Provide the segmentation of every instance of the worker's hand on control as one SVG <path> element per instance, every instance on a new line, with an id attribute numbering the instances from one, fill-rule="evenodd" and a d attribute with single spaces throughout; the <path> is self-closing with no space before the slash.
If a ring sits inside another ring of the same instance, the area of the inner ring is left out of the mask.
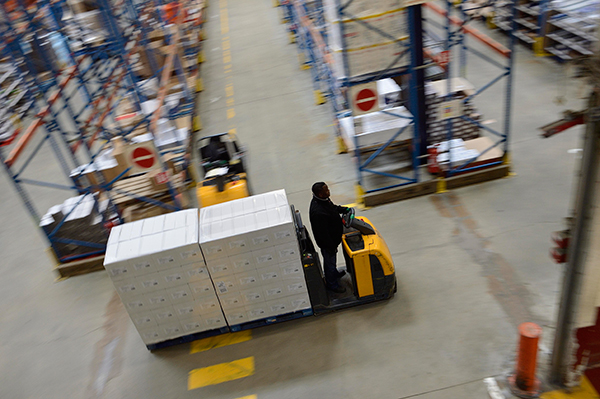
<path id="1" fill-rule="evenodd" d="M 345 207 L 342 213 L 344 214 L 348 214 L 347 213 L 351 212 L 352 208 L 350 208 L 346 207 L 346 209 Z"/>

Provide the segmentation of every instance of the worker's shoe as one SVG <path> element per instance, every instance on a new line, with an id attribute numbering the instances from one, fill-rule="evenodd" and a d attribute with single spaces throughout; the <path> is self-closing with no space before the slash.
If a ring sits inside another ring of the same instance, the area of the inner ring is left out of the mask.
<path id="1" fill-rule="evenodd" d="M 338 287 L 327 287 L 328 290 L 333 292 L 336 293 L 342 293 L 346 292 L 346 290 L 345 288 L 341 286 L 336 286 Z"/>
<path id="2" fill-rule="evenodd" d="M 337 278 L 339 279 L 343 277 L 345 274 L 346 276 L 346 271 L 344 270 L 340 270 L 342 271 L 338 271 L 337 274 Z"/>

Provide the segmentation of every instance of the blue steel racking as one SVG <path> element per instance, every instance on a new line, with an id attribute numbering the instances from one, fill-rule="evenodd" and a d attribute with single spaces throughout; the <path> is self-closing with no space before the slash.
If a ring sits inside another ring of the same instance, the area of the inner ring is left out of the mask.
<path id="1" fill-rule="evenodd" d="M 342 51 L 344 59 L 345 77 L 328 79 L 327 75 L 332 77 L 329 47 L 315 45 L 315 35 L 322 40 L 324 32 L 318 32 L 314 22 L 322 18 L 323 12 L 306 13 L 306 3 L 302 0 L 287 0 L 281 4 L 291 11 L 287 11 L 288 19 L 294 26 L 293 32 L 299 37 L 300 50 L 311 69 L 324 67 L 329 73 L 311 73 L 316 89 L 325 83 L 326 88 L 325 95 L 326 99 L 337 99 L 333 106 L 337 136 L 340 137 L 339 119 L 352 116 L 347 97 L 342 95 L 350 87 L 385 78 L 405 75 L 409 77 L 409 98 L 408 109 L 412 112 L 411 124 L 397 131 L 386 143 L 379 146 L 365 158 L 358 145 L 355 146 L 354 155 L 357 165 L 357 182 L 359 195 L 417 183 L 428 179 L 419 171 L 427 154 L 427 135 L 425 123 L 425 100 L 424 91 L 425 69 L 437 64 L 444 68 L 448 86 L 454 71 L 449 61 L 451 50 L 459 49 L 459 66 L 457 75 L 464 76 L 468 52 L 501 69 L 500 75 L 479 89 L 472 95 L 462 100 L 463 104 L 471 100 L 501 80 L 505 79 L 504 123 L 503 132 L 496 131 L 464 115 L 462 119 L 499 138 L 493 145 L 483 151 L 481 155 L 503 144 L 503 161 L 484 165 L 473 165 L 475 158 L 457 165 L 450 163 L 446 177 L 503 163 L 509 164 L 509 144 L 513 61 L 516 24 L 513 17 L 513 26 L 509 33 L 509 43 L 507 48 L 487 37 L 468 25 L 469 20 L 462 7 L 455 11 L 453 7 L 456 3 L 446 2 L 446 12 L 432 3 L 411 2 L 407 9 L 409 38 L 403 52 L 410 53 L 410 62 L 403 67 L 387 69 L 358 77 L 350 77 L 346 53 Z M 409 126 L 413 127 L 411 154 L 412 177 L 370 169 L 369 165 L 387 149 Z M 446 35 L 441 40 L 445 54 L 423 46 L 423 32 L 429 37 L 437 36 L 432 30 L 423 28 L 422 8 L 429 8 L 444 18 L 445 24 L 427 21 L 441 28 Z M 342 3 L 336 0 L 337 15 L 359 23 L 369 30 L 386 38 L 392 38 L 388 34 L 349 14 L 345 10 L 353 1 Z M 390 178 L 401 182 L 364 190 L 364 173 Z M 507 61 L 502 63 L 467 44 L 465 39 L 467 34 L 489 47 Z M 446 124 L 448 141 L 453 138 L 451 118 Z M 510 9 L 514 16 L 516 1 L 510 1 Z M 451 99 L 451 89 L 447 86 L 446 100 Z M 402 117 L 386 111 L 381 111 L 391 116 Z M 460 17 L 452 16 L 453 12 L 458 12 Z M 343 25 L 341 36 L 344 42 Z"/>
<path id="2" fill-rule="evenodd" d="M 160 9 L 158 18 L 170 51 L 164 67 L 158 68 L 152 49 L 147 46 L 149 28 L 140 17 L 140 12 L 147 4 L 135 4 L 130 0 L 96 0 L 105 36 L 101 43 L 87 43 L 78 36 L 68 36 L 68 31 L 82 32 L 83 28 L 73 19 L 67 21 L 63 18 L 66 4 L 62 1 L 39 0 L 33 3 L 29 2 L 0 0 L 1 55 L 12 64 L 11 70 L 22 89 L 20 95 L 27 99 L 26 107 L 15 109 L 5 107 L 5 112 L 11 112 L 12 121 L 18 119 L 29 124 L 27 128 L 14 127 L 7 136 L 0 134 L 0 159 L 17 192 L 35 221 L 40 222 L 40 216 L 24 186 L 28 184 L 71 191 L 82 195 L 77 205 L 90 195 L 94 198 L 94 207 L 98 211 L 98 189 L 106 196 L 115 220 L 108 220 L 107 212 L 99 212 L 107 229 L 113 222 L 122 223 L 121 214 L 111 200 L 111 192 L 121 194 L 171 210 L 180 209 L 179 199 L 171 181 L 166 182 L 174 205 L 144 196 L 117 189 L 113 185 L 127 173 L 128 169 L 107 183 L 100 172 L 93 173 L 99 184 L 92 186 L 83 175 L 85 167 L 77 174 L 71 174 L 72 168 L 91 166 L 113 137 L 121 137 L 128 142 L 128 135 L 140 126 L 146 126 L 154 136 L 172 67 L 183 88 L 183 99 L 167 116 L 172 120 L 187 116 L 192 118 L 195 110 L 195 100 L 184 73 L 182 61 L 176 51 L 179 45 L 180 27 L 184 22 L 182 9 L 177 14 L 175 28 L 167 32 L 162 13 L 162 5 L 159 1 L 150 7 Z M 140 104 L 146 100 L 141 88 L 141 81 L 132 68 L 131 56 L 137 50 L 145 51 L 154 77 L 159 79 L 159 110 L 146 116 L 133 127 L 121 128 L 114 116 L 120 103 L 128 96 L 135 110 L 141 110 Z M 73 184 L 68 185 L 23 178 L 22 174 L 47 141 L 65 175 Z M 58 259 L 63 262 L 104 253 L 105 244 L 56 237 L 64 221 L 46 235 Z M 57 249 L 57 243 L 73 244 L 90 249 L 83 255 L 67 256 Z M 42 138 L 18 169 L 17 160 L 34 135 Z M 186 47 L 184 54 L 200 61 L 200 44 L 193 43 Z M 201 28 L 203 14 L 187 17 L 187 25 Z M 49 51 L 42 42 L 49 37 L 54 52 Z M 198 80 L 198 69 L 196 63 L 190 68 Z M 40 65 L 36 65 L 31 54 L 35 54 Z M 7 79 L 10 75 L 5 73 L 2 78 Z M 83 154 L 86 161 L 79 160 Z"/>

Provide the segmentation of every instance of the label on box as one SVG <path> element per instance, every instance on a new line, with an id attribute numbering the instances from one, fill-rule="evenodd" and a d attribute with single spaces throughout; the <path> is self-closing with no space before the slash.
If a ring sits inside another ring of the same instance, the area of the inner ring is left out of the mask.
<path id="1" fill-rule="evenodd" d="M 245 317 L 246 316 L 242 313 L 237 313 L 233 314 L 228 314 L 228 319 L 238 321 L 243 320 Z"/>
<path id="2" fill-rule="evenodd" d="M 258 263 L 265 263 L 273 260 L 273 258 L 271 254 L 265 254 L 267 255 L 263 255 L 258 258 L 257 259 Z"/>
<path id="3" fill-rule="evenodd" d="M 166 327 L 165 330 L 166 334 L 177 334 L 181 333 L 181 328 L 177 326 L 168 326 L 170 327 Z"/>
<path id="4" fill-rule="evenodd" d="M 193 321 L 195 322 L 190 322 L 183 324 L 183 328 L 187 331 L 195 330 L 200 328 L 202 327 L 202 323 L 198 321 Z"/>
<path id="5" fill-rule="evenodd" d="M 123 267 L 119 268 L 117 268 L 111 269 L 110 273 L 112 277 L 114 277 L 121 276 L 127 274 L 127 268 Z"/>
<path id="6" fill-rule="evenodd" d="M 240 303 L 240 301 L 236 298 L 229 298 L 225 300 L 224 299 L 224 303 L 228 305 L 235 305 Z"/>
<path id="7" fill-rule="evenodd" d="M 222 247 L 215 246 L 211 246 L 211 247 L 206 248 L 206 251 L 207 255 L 210 255 L 222 253 L 223 251 Z"/>
<path id="8" fill-rule="evenodd" d="M 197 257 L 199 254 L 200 253 L 196 250 L 191 250 L 189 251 L 188 251 L 180 253 L 182 259 L 185 259 L 183 260 L 193 257 Z"/>
<path id="9" fill-rule="evenodd" d="M 240 261 L 234 262 L 234 267 L 236 268 L 240 268 L 247 267 L 251 265 L 250 261 L 246 259 Z"/>
<path id="10" fill-rule="evenodd" d="M 229 243 L 230 248 L 233 249 L 245 248 L 246 247 L 246 243 L 245 240 L 239 240 L 237 241 L 233 241 Z"/>
<path id="11" fill-rule="evenodd" d="M 224 293 L 228 292 L 228 288 L 231 288 L 231 286 L 228 286 L 228 284 L 224 282 L 218 282 L 217 285 L 217 289 L 220 293 Z"/>
<path id="12" fill-rule="evenodd" d="M 222 318 L 218 317 L 212 317 L 214 318 L 210 318 L 206 319 L 207 324 L 211 325 L 222 324 L 223 322 Z"/>
<path id="13" fill-rule="evenodd" d="M 286 310 L 286 306 L 283 304 L 278 304 L 276 305 L 271 305 L 270 307 L 271 311 L 276 312 L 278 312 Z"/>
<path id="14" fill-rule="evenodd" d="M 297 299 L 292 301 L 292 305 L 295 307 L 308 306 L 309 304 L 308 299 L 306 298 L 300 298 L 302 299 Z"/>
<path id="15" fill-rule="evenodd" d="M 153 280 L 149 280 L 142 282 L 142 285 L 144 288 L 148 288 L 152 287 L 160 285 L 159 284 L 158 280 L 154 279 Z"/>
<path id="16" fill-rule="evenodd" d="M 266 313 L 267 312 L 263 309 L 253 309 L 249 311 L 249 313 L 252 317 L 261 316 L 265 315 Z"/>
<path id="17" fill-rule="evenodd" d="M 188 296 L 188 292 L 186 291 L 176 291 L 178 292 L 173 292 L 171 293 L 171 297 L 174 299 L 179 299 L 184 298 Z"/>
<path id="18" fill-rule="evenodd" d="M 203 310 L 208 310 L 213 309 L 218 307 L 217 303 L 213 301 L 214 302 L 203 302 L 201 306 Z"/>
<path id="19" fill-rule="evenodd" d="M 218 266 L 214 266 L 212 267 L 213 273 L 216 273 L 226 271 L 228 270 L 228 266 L 226 265 L 220 265 Z"/>
<path id="20" fill-rule="evenodd" d="M 127 303 L 127 307 L 132 310 L 144 307 L 144 305 L 143 301 L 139 300 L 137 301 L 132 301 Z"/>
<path id="21" fill-rule="evenodd" d="M 154 296 L 156 297 L 151 297 L 149 298 L 149 302 L 153 304 L 160 304 L 167 303 L 167 301 L 166 297 L 162 296 Z"/>
<path id="22" fill-rule="evenodd" d="M 284 275 L 288 275 L 301 273 L 301 268 L 298 266 L 293 266 L 291 267 L 285 267 L 287 268 L 283 269 Z"/>
<path id="23" fill-rule="evenodd" d="M 283 292 L 281 288 L 274 288 L 266 290 L 266 295 L 269 296 L 278 295 L 283 293 L 281 292 Z"/>
<path id="24" fill-rule="evenodd" d="M 183 316 L 186 315 L 194 313 L 194 307 L 192 306 L 188 306 L 190 307 L 180 308 L 178 309 L 178 313 Z"/>
<path id="25" fill-rule="evenodd" d="M 136 324 L 140 325 L 144 325 L 152 322 L 154 320 L 150 317 L 146 316 L 141 316 L 143 317 L 138 317 L 134 320 Z"/>
<path id="26" fill-rule="evenodd" d="M 167 320 L 172 318 L 175 316 L 173 312 L 169 311 L 163 311 L 165 312 L 157 313 L 156 315 L 158 320 Z"/>
<path id="27" fill-rule="evenodd" d="M 162 257 L 157 259 L 159 264 L 166 264 L 175 262 L 175 261 L 174 257 L 170 256 L 165 256 L 167 257 Z"/>
<path id="28" fill-rule="evenodd" d="M 274 235 L 276 239 L 281 239 L 293 236 L 289 230 L 285 230 L 283 231 L 275 232 Z"/>
<path id="29" fill-rule="evenodd" d="M 249 293 L 244 295 L 245 299 L 249 301 L 257 300 L 261 299 L 261 297 L 260 293 Z"/>
<path id="30" fill-rule="evenodd" d="M 166 281 L 169 282 L 179 281 L 183 279 L 182 274 L 180 273 L 173 273 L 175 274 L 167 275 L 165 278 Z"/>
<path id="31" fill-rule="evenodd" d="M 201 275 L 204 276 L 208 275 L 206 268 L 202 267 L 198 267 L 187 271 L 187 275 L 190 277 L 193 277 Z"/>
<path id="32" fill-rule="evenodd" d="M 294 291 L 303 290 L 305 287 L 303 283 L 294 283 L 296 284 L 292 284 L 288 285 L 288 290 L 290 291 Z"/>
<path id="33" fill-rule="evenodd" d="M 142 333 L 142 338 L 147 340 L 150 339 L 155 339 L 160 337 L 160 334 L 156 331 L 150 331 Z"/>
<path id="34" fill-rule="evenodd" d="M 290 248 L 288 249 L 280 250 L 279 253 L 280 257 L 283 258 L 292 256 L 296 254 L 297 253 L 295 249 L 294 248 Z"/>
<path id="35" fill-rule="evenodd" d="M 135 264 L 134 263 L 134 268 L 136 271 L 143 270 L 147 269 L 151 267 L 151 264 L 147 262 L 140 262 Z"/>
<path id="36" fill-rule="evenodd" d="M 197 293 L 195 294 L 210 292 L 212 291 L 211 287 L 208 285 L 202 285 L 204 286 L 197 287 L 193 287 L 193 293 Z"/>
<path id="37" fill-rule="evenodd" d="M 266 280 L 275 279 L 278 277 L 278 273 L 273 271 L 269 272 L 267 272 L 262 274 L 261 276 L 263 280 Z"/>
<path id="38" fill-rule="evenodd" d="M 119 287 L 119 291 L 122 293 L 132 292 L 136 291 L 136 289 L 135 285 L 131 284 L 129 285 L 127 285 Z"/>
<path id="39" fill-rule="evenodd" d="M 254 283 L 258 280 L 253 276 L 249 276 L 251 277 L 247 277 L 240 279 L 240 282 L 242 285 Z"/>
<path id="40" fill-rule="evenodd" d="M 258 245 L 263 244 L 269 242 L 269 237 L 266 235 L 262 236 L 256 237 L 253 238 L 253 243 L 254 245 Z"/>

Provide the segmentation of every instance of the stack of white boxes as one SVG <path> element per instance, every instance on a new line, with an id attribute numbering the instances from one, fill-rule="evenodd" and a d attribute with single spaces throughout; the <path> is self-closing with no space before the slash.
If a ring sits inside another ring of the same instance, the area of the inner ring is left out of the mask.
<path id="1" fill-rule="evenodd" d="M 230 326 L 310 308 L 310 303 L 291 211 L 284 190 L 280 190 L 200 209 L 200 245 L 226 319 Z"/>
<path id="2" fill-rule="evenodd" d="M 145 344 L 147 345 L 203 331 L 217 329 L 227 325 L 198 244 L 198 209 L 190 209 L 125 224 L 113 228 L 108 241 L 104 265 L 123 303 Z"/>

